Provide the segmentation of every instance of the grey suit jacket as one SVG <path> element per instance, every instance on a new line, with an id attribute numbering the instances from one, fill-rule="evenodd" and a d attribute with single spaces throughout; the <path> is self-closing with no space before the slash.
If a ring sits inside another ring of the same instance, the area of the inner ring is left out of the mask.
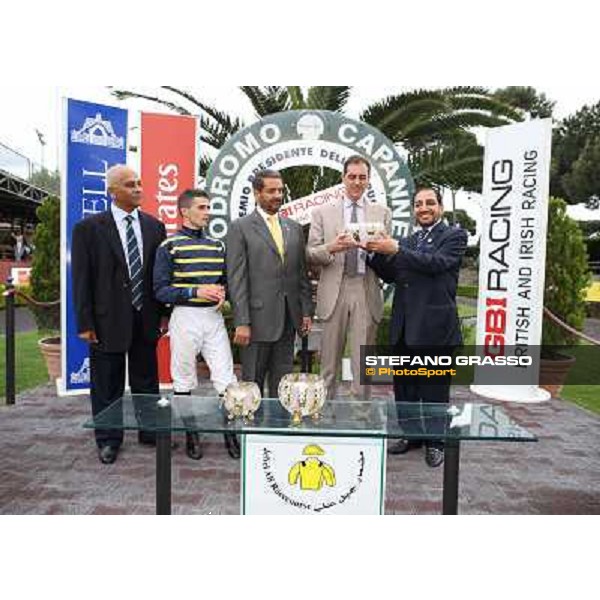
<path id="1" fill-rule="evenodd" d="M 280 338 L 284 330 L 286 299 L 294 326 L 298 331 L 301 327 L 303 317 L 312 317 L 314 312 L 310 282 L 308 278 L 306 266 L 304 233 L 300 225 L 288 219 L 280 218 L 285 250 L 285 261 L 281 260 L 277 247 L 263 218 L 257 211 L 250 215 L 235 221 L 231 224 L 227 240 L 227 271 L 229 295 L 232 304 L 235 326 L 249 325 L 252 331 L 251 342 L 274 342 Z"/>
<path id="2" fill-rule="evenodd" d="M 323 320 L 329 319 L 334 311 L 339 295 L 344 272 L 345 252 L 332 255 L 328 252 L 326 245 L 333 241 L 340 232 L 344 230 L 343 200 L 337 200 L 331 204 L 314 210 L 312 214 L 310 233 L 308 243 L 308 259 L 311 264 L 322 267 L 317 294 L 317 316 Z M 378 276 L 368 267 L 365 276 L 368 304 L 373 319 L 377 324 L 381 321 L 383 314 L 383 296 Z M 366 221 L 383 222 L 386 232 L 391 233 L 391 212 L 389 208 L 380 204 L 369 203 L 366 207 Z"/>

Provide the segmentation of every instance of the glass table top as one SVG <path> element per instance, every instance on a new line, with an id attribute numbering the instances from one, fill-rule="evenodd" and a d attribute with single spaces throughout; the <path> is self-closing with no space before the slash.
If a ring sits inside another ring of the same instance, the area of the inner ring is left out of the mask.
<path id="1" fill-rule="evenodd" d="M 261 406 L 251 421 L 240 419 L 229 422 L 218 398 L 210 397 L 155 395 L 126 395 L 83 426 L 90 429 L 143 430 L 154 432 L 180 432 L 288 435 L 377 438 L 403 438 L 411 440 L 473 440 L 535 442 L 537 438 L 513 420 L 502 407 L 490 404 L 396 404 L 392 398 L 375 397 L 366 402 L 342 399 L 326 402 L 319 419 L 304 418 L 301 424 L 293 424 L 291 416 L 277 399 L 263 399 Z"/>

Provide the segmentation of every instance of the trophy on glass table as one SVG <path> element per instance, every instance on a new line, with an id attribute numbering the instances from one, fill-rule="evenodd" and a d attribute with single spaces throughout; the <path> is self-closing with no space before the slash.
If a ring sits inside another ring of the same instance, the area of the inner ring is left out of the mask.
<path id="1" fill-rule="evenodd" d="M 292 425 L 300 425 L 304 417 L 312 417 L 313 421 L 318 422 L 321 416 L 321 410 L 325 402 L 326 396 L 326 392 L 324 380 L 318 375 L 303 373 L 292 373 L 284 376 L 280 383 L 278 391 L 280 401 L 283 406 L 292 416 Z"/>
<path id="2" fill-rule="evenodd" d="M 252 382 L 237 382 L 229 385 L 227 388 L 223 398 L 223 406 L 227 415 L 228 421 L 232 421 L 241 416 L 247 422 L 253 422 L 255 414 L 261 405 L 262 399 L 260 390 L 257 384 Z"/>

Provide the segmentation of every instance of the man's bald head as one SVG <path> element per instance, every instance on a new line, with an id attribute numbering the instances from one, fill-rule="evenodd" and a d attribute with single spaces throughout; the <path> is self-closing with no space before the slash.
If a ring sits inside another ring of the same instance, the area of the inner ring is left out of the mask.
<path id="1" fill-rule="evenodd" d="M 118 207 L 128 212 L 131 212 L 140 206 L 143 198 L 142 193 L 142 183 L 137 173 L 132 169 L 124 165 L 116 165 L 107 170 L 107 188 L 115 203 Z"/>
<path id="2" fill-rule="evenodd" d="M 111 167 L 107 172 L 107 185 L 109 190 L 116 184 L 120 181 L 125 177 L 132 175 L 137 179 L 137 174 L 130 168 L 126 165 L 119 164 Z"/>

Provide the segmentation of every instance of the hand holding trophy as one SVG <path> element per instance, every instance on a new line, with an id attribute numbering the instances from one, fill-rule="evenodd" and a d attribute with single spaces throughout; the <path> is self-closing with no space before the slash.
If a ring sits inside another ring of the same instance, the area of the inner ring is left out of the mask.
<path id="1" fill-rule="evenodd" d="M 367 222 L 360 225 L 360 237 L 359 244 L 362 249 L 371 252 L 370 246 L 375 242 L 380 239 L 387 237 L 384 224 L 381 222 Z"/>
<path id="2" fill-rule="evenodd" d="M 367 222 L 365 225 L 365 238 L 363 241 L 365 244 L 369 242 L 379 238 L 385 236 L 385 225 L 381 222 Z"/>
<path id="3" fill-rule="evenodd" d="M 348 225 L 338 233 L 335 239 L 326 246 L 331 255 L 346 251 L 357 246 L 358 245 L 352 229 L 356 225 Z"/>
<path id="4" fill-rule="evenodd" d="M 388 255 L 398 254 L 399 246 L 397 241 L 386 233 L 385 229 L 382 224 L 378 224 L 370 229 L 373 235 L 368 235 L 366 241 L 361 246 L 365 251 Z"/>

